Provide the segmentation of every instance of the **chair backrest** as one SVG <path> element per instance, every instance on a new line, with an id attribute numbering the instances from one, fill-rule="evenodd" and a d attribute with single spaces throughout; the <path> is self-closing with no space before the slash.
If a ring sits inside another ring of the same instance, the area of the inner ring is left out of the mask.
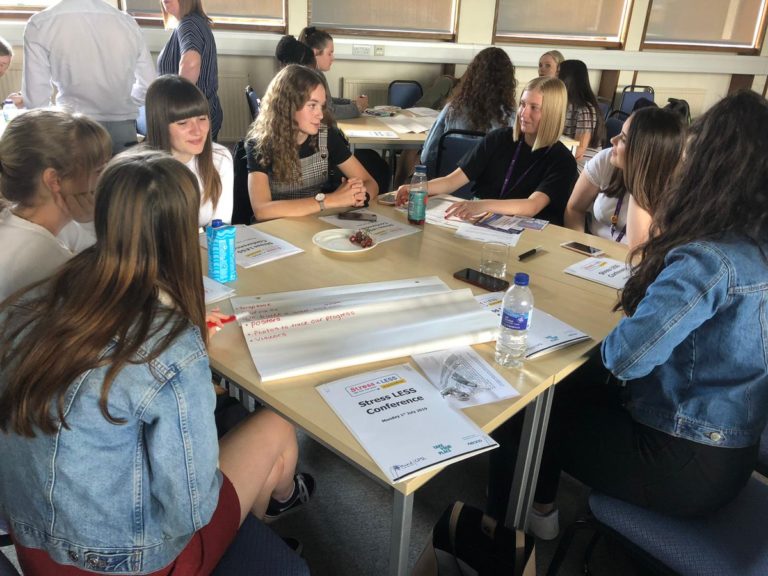
<path id="1" fill-rule="evenodd" d="M 446 176 L 457 168 L 459 162 L 468 152 L 476 147 L 478 143 L 485 135 L 483 132 L 479 132 L 463 130 L 447 130 L 440 138 L 438 145 L 438 150 L 434 176 L 429 173 L 429 166 L 428 169 L 428 178 Z M 469 182 L 453 193 L 452 195 L 467 199 L 471 199 L 473 182 Z"/>
<path id="2" fill-rule="evenodd" d="M 251 206 L 248 188 L 247 152 L 244 140 L 240 140 L 235 146 L 232 152 L 234 167 L 233 211 L 232 218 L 232 224 L 242 224 L 249 225 L 253 223 L 254 214 Z"/>
<path id="3" fill-rule="evenodd" d="M 619 110 L 627 114 L 631 114 L 637 101 L 644 97 L 647 100 L 654 101 L 654 90 L 651 86 L 629 85 L 622 90 L 621 100 L 619 106 Z"/>
<path id="4" fill-rule="evenodd" d="M 146 109 L 143 104 L 139 109 L 138 115 L 136 121 L 136 133 L 143 136 L 147 136 L 147 130 Z"/>
<path id="5" fill-rule="evenodd" d="M 253 120 L 255 120 L 259 113 L 261 104 L 260 100 L 253 89 L 249 84 L 245 89 L 245 93 L 250 112 Z"/>
<path id="6" fill-rule="evenodd" d="M 598 97 L 598 104 L 599 108 L 604 120 L 606 120 L 609 116 L 612 111 L 612 106 L 611 102 L 607 99 Z"/>
<path id="7" fill-rule="evenodd" d="M 413 107 L 416 102 L 422 97 L 423 93 L 422 87 L 419 82 L 412 80 L 395 80 L 389 84 L 388 91 L 388 104 L 392 106 L 397 106 L 401 108 L 408 108 Z"/>

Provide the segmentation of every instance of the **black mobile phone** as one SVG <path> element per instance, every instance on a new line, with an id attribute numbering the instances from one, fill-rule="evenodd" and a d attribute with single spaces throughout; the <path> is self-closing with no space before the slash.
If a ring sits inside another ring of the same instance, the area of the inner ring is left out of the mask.
<path id="1" fill-rule="evenodd" d="M 377 215 L 372 213 L 366 213 L 353 211 L 340 213 L 336 216 L 342 220 L 362 221 L 375 222 L 377 221 Z"/>
<path id="2" fill-rule="evenodd" d="M 458 279 L 484 289 L 492 292 L 499 291 L 506 291 L 509 287 L 509 282 L 505 280 L 486 274 L 470 268 L 465 268 L 455 273 L 454 278 Z"/>
<path id="3" fill-rule="evenodd" d="M 589 256 L 601 256 L 605 252 L 597 248 L 582 243 L 571 241 L 573 242 L 566 242 L 561 244 L 561 247 Z"/>

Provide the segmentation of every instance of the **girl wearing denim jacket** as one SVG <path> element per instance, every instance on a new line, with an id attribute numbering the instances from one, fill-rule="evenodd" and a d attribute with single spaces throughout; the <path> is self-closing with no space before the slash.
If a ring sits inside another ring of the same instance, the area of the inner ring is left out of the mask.
<path id="1" fill-rule="evenodd" d="M 714 106 L 692 126 L 679 174 L 660 202 L 651 227 L 650 239 L 630 255 L 642 255 L 625 287 L 618 306 L 627 314 L 602 344 L 602 362 L 618 381 L 601 385 L 595 370 L 585 369 L 558 386 L 553 405 L 530 525 L 536 534 L 549 539 L 557 535 L 557 510 L 553 507 L 561 469 L 607 495 L 674 516 L 707 515 L 733 499 L 748 481 L 757 459 L 759 439 L 768 419 L 768 165 L 763 157 L 768 146 L 768 102 L 752 91 L 742 91 L 729 96 Z"/>
<path id="2" fill-rule="evenodd" d="M 262 410 L 218 441 L 214 419 L 215 398 L 206 351 L 207 334 L 197 229 L 200 202 L 196 176 L 182 164 L 162 152 L 123 154 L 108 165 L 97 184 L 95 207 L 96 244 L 68 261 L 59 272 L 0 305 L 0 516 L 9 523 L 24 574 L 76 575 L 97 573 L 210 575 L 248 515 L 275 515 L 306 500 L 314 485 L 310 478 L 294 474 L 297 448 L 293 427 L 274 413 Z"/>

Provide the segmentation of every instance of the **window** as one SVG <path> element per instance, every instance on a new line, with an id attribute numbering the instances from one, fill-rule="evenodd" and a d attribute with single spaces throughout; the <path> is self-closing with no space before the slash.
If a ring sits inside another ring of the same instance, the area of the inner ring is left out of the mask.
<path id="1" fill-rule="evenodd" d="M 760 46 L 766 10 L 766 0 L 724 0 L 703 3 L 698 0 L 653 0 L 644 41 L 643 47 L 673 47 L 684 48 L 704 47 L 723 50 L 756 52 Z"/>
<path id="2" fill-rule="evenodd" d="M 265 30 L 283 32 L 285 28 L 285 0 L 253 0 L 249 1 L 235 0 L 205 0 L 204 8 L 209 17 L 217 24 L 222 24 L 226 27 L 237 27 L 241 25 L 248 28 L 256 28 Z M 137 18 L 141 23 L 156 22 L 162 17 L 159 0 L 121 0 L 121 6 L 127 12 Z"/>
<path id="3" fill-rule="evenodd" d="M 631 0 L 549 0 L 545 2 L 523 2 L 519 0 L 498 0 L 494 41 L 524 41 L 548 43 L 564 43 L 597 45 L 609 47 L 620 47 L 623 41 L 632 4 Z"/>
<path id="4" fill-rule="evenodd" d="M 455 36 L 456 15 L 458 0 L 420 0 L 398 1 L 366 0 L 332 0 L 314 1 L 310 0 L 310 24 L 334 33 L 354 34 L 356 33 L 379 36 L 408 37 L 453 40 Z"/>

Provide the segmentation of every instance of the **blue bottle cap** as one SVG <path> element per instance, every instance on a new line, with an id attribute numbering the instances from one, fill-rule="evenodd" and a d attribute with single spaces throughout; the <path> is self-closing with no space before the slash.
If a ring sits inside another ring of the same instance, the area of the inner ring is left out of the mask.
<path id="1" fill-rule="evenodd" d="M 215 228 L 219 227 L 223 225 L 223 221 L 220 219 L 214 219 L 213 221 L 212 219 L 211 226 L 213 228 Z"/>
<path id="2" fill-rule="evenodd" d="M 514 281 L 515 285 L 524 286 L 529 286 L 529 276 L 527 273 L 517 272 L 514 277 Z"/>

